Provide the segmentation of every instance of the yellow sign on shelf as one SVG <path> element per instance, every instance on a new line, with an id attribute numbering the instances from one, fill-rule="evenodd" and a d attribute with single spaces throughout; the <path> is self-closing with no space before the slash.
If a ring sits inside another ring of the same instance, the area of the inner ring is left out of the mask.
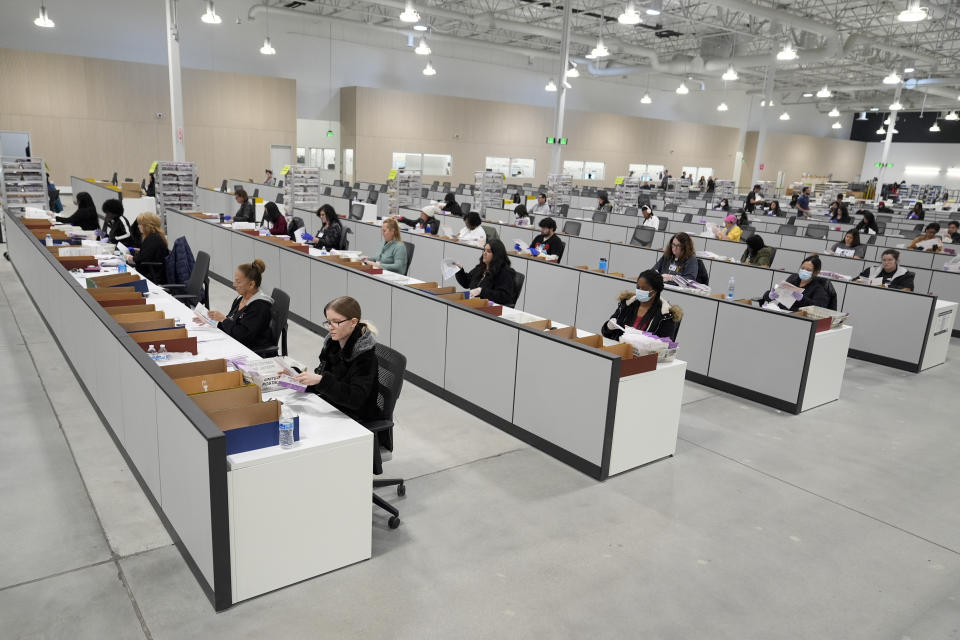
<path id="1" fill-rule="evenodd" d="M 624 182 L 625 178 L 624 176 L 620 176 L 615 179 L 615 185 L 622 185 Z"/>
<path id="2" fill-rule="evenodd" d="M 153 161 L 153 162 L 150 166 L 149 173 L 152 174 L 156 173 L 156 172 L 158 165 L 158 161 Z"/>
<path id="3" fill-rule="evenodd" d="M 396 179 L 396 178 L 398 171 L 395 169 L 389 172 L 388 176 L 388 180 L 392 180 Z"/>
<path id="4" fill-rule="evenodd" d="M 291 165 L 287 164 L 289 165 L 284 165 L 282 169 L 281 170 L 281 175 L 285 175 L 289 173 L 291 168 Z"/>

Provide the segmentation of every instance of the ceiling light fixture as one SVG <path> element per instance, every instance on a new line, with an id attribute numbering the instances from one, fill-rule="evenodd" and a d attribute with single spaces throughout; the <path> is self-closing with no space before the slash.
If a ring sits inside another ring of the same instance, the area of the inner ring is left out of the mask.
<path id="1" fill-rule="evenodd" d="M 567 71 L 566 76 L 568 78 L 576 78 L 580 77 L 580 74 L 576 64 L 571 61 L 570 66 Z"/>
<path id="2" fill-rule="evenodd" d="M 572 89 L 572 85 L 568 82 L 566 78 L 564 78 L 564 80 L 562 82 L 563 86 L 567 89 Z"/>
<path id="3" fill-rule="evenodd" d="M 721 75 L 722 80 L 729 81 L 735 81 L 739 79 L 739 77 L 736 71 L 732 65 Z"/>
<path id="4" fill-rule="evenodd" d="M 804 98 L 809 98 L 814 96 L 814 94 L 810 92 L 806 92 L 802 94 Z"/>
<path id="5" fill-rule="evenodd" d="M 685 84 L 685 82 L 681 82 L 681 84 L 676 88 L 675 92 L 679 95 L 685 95 L 689 93 L 689 89 L 688 88 Z"/>
<path id="6" fill-rule="evenodd" d="M 899 111 L 899 110 L 903 109 L 903 105 L 897 99 L 894 103 L 890 104 L 888 108 L 892 111 Z"/>
<path id="7" fill-rule="evenodd" d="M 904 69 L 904 73 L 913 73 L 915 70 L 915 68 L 911 67 L 907 67 L 905 68 Z"/>
<path id="8" fill-rule="evenodd" d="M 790 61 L 795 60 L 798 56 L 796 51 L 795 51 L 790 43 L 786 43 L 783 47 L 777 54 L 776 57 L 778 61 Z"/>
<path id="9" fill-rule="evenodd" d="M 725 102 L 721 102 L 717 107 L 717 111 L 724 112 L 728 111 L 728 106 Z"/>
<path id="10" fill-rule="evenodd" d="M 429 55 L 432 51 L 430 47 L 428 46 L 424 37 L 421 37 L 420 41 L 418 45 L 414 51 L 417 55 Z"/>
<path id="11" fill-rule="evenodd" d="M 907 9 L 898 13 L 897 20 L 901 22 L 918 22 L 927 18 L 927 9 L 919 6 L 919 1 L 913 0 L 909 2 Z"/>
<path id="12" fill-rule="evenodd" d="M 891 71 L 889 75 L 883 78 L 883 84 L 890 85 L 895 85 L 901 83 L 901 77 L 895 71 Z"/>
<path id="13" fill-rule="evenodd" d="M 222 21 L 220 16 L 216 13 L 213 0 L 208 0 L 206 4 L 206 11 L 202 14 L 201 21 L 207 24 L 221 24 Z"/>
<path id="14" fill-rule="evenodd" d="M 840 116 L 840 113 L 836 107 L 834 107 L 828 114 L 829 117 L 835 118 Z"/>
<path id="15" fill-rule="evenodd" d="M 556 92 L 557 90 L 557 86 L 554 81 L 551 77 L 545 87 L 545 91 L 550 92 Z"/>
<path id="16" fill-rule="evenodd" d="M 870 107 L 869 111 L 874 112 L 879 111 L 879 108 L 877 107 Z"/>
<path id="17" fill-rule="evenodd" d="M 857 118 L 858 121 L 866 121 L 868 120 L 866 112 L 860 112 L 860 113 Z"/>
<path id="18" fill-rule="evenodd" d="M 955 111 L 950 111 L 944 118 L 945 120 L 952 121 L 956 121 L 960 118 Z"/>
<path id="19" fill-rule="evenodd" d="M 656 16 L 661 14 L 662 8 L 662 0 L 655 0 L 646 10 L 646 15 Z"/>
<path id="20" fill-rule="evenodd" d="M 428 30 L 427 26 L 423 24 L 417 24 L 412 28 L 416 31 L 423 32 Z"/>
<path id="21" fill-rule="evenodd" d="M 642 22 L 642 19 L 640 15 L 636 10 L 633 2 L 628 2 L 623 13 L 620 14 L 617 21 L 621 24 L 630 26 L 638 24 Z"/>
<path id="22" fill-rule="evenodd" d="M 788 112 L 784 111 L 779 117 L 780 120 L 785 121 L 786 121 L 790 120 L 790 116 Z"/>
<path id="23" fill-rule="evenodd" d="M 941 131 L 941 130 L 937 121 L 935 121 L 933 125 L 929 128 L 929 131 L 932 132 L 936 133 Z"/>
<path id="24" fill-rule="evenodd" d="M 400 13 L 399 18 L 402 22 L 409 23 L 415 23 L 420 21 L 420 15 L 413 7 L 412 2 L 407 2 L 404 11 Z"/>
<path id="25" fill-rule="evenodd" d="M 427 76 L 436 76 L 437 72 L 430 61 L 428 61 L 425 67 L 422 71 L 422 75 Z"/>
<path id="26" fill-rule="evenodd" d="M 762 101 L 761 99 L 760 105 L 761 107 L 765 107 L 767 102 L 764 98 Z"/>
<path id="27" fill-rule="evenodd" d="M 890 118 L 888 117 L 883 121 L 883 125 L 885 126 L 889 126 L 890 124 Z"/>
<path id="28" fill-rule="evenodd" d="M 591 55 L 597 58 L 601 58 L 605 57 L 609 55 L 609 51 L 605 45 L 603 41 L 602 36 L 598 36 L 597 44 L 591 52 Z"/>
<path id="29" fill-rule="evenodd" d="M 842 127 L 842 123 L 841 125 L 840 121 L 836 121 L 832 124 L 832 128 L 835 129 L 841 129 Z"/>
<path id="30" fill-rule="evenodd" d="M 275 55 L 276 51 L 272 45 L 271 40 L 269 36 L 267 36 L 264 41 L 263 45 L 260 49 L 260 53 L 264 55 Z"/>
<path id="31" fill-rule="evenodd" d="M 640 103 L 645 105 L 652 104 L 652 100 L 647 92 L 646 92 L 640 100 Z"/>
<path id="32" fill-rule="evenodd" d="M 49 17 L 45 5 L 45 3 L 41 3 L 41 6 L 38 17 L 34 20 L 34 24 L 39 27 L 46 28 L 51 28 L 55 27 L 55 23 Z"/>
<path id="33" fill-rule="evenodd" d="M 884 135 L 888 132 L 881 126 L 876 132 L 877 135 Z"/>
<path id="34" fill-rule="evenodd" d="M 824 85 L 816 94 L 817 98 L 829 98 L 833 95 L 830 91 L 827 85 Z"/>

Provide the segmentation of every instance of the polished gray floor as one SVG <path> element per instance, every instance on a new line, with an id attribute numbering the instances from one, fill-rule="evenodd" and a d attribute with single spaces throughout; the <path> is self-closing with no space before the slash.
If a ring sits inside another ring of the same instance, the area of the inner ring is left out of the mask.
<path id="1" fill-rule="evenodd" d="M 0 260 L 0 438 L 0 638 L 677 638 L 762 638 L 923 639 L 960 638 L 960 437 L 953 398 L 960 372 L 960 342 L 954 340 L 949 363 L 918 376 L 848 360 L 842 400 L 795 417 L 690 383 L 686 384 L 678 450 L 674 457 L 599 484 L 408 383 L 398 405 L 397 451 L 387 473 L 408 478 L 406 498 L 384 493 L 402 510 L 403 526 L 389 531 L 381 513 L 373 513 L 374 553 L 372 560 L 261 597 L 215 614 L 108 436 L 7 262 Z M 309 365 L 315 360 L 321 340 L 304 329 L 291 328 L 291 354 Z M 212 308 L 225 309 L 231 300 L 230 289 L 214 284 Z"/>

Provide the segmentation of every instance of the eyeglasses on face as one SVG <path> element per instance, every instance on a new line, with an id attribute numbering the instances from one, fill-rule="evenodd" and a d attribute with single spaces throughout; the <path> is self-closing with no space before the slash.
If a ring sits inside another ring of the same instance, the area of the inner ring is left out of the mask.
<path id="1" fill-rule="evenodd" d="M 349 319 L 342 320 L 326 320 L 321 323 L 321 326 L 325 329 L 330 329 L 331 327 L 335 327 L 339 328 L 343 323 L 349 322 Z"/>

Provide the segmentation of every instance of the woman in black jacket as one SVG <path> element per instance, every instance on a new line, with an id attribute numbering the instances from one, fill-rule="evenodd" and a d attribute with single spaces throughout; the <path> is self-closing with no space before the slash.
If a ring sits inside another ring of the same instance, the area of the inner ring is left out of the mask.
<path id="1" fill-rule="evenodd" d="M 258 258 L 251 263 L 238 265 L 234 275 L 233 286 L 238 295 L 234 300 L 229 311 L 226 315 L 218 311 L 211 310 L 208 317 L 218 322 L 217 327 L 251 350 L 258 350 L 276 345 L 271 328 L 273 299 L 260 291 L 265 262 Z"/>
<path id="2" fill-rule="evenodd" d="M 831 305 L 832 287 L 828 280 L 818 276 L 821 270 L 821 262 L 818 256 L 814 255 L 805 258 L 801 264 L 798 272 L 787 277 L 786 283 L 802 288 L 803 292 L 795 292 L 793 296 L 795 301 L 791 308 L 778 302 L 779 306 L 785 309 L 789 308 L 794 310 L 809 306 L 818 306 L 835 310 L 836 304 Z M 765 303 L 778 299 L 778 294 L 772 289 L 764 293 L 762 300 Z"/>
<path id="3" fill-rule="evenodd" d="M 477 298 L 485 298 L 498 304 L 510 306 L 516 303 L 515 280 L 515 272 L 512 268 L 503 243 L 498 239 L 491 239 L 486 242 L 479 264 L 468 274 L 459 263 L 453 263 L 460 269 L 454 274 L 459 284 L 469 290 L 470 297 Z"/>
<path id="4" fill-rule="evenodd" d="M 317 249 L 323 249 L 329 251 L 334 249 L 339 250 L 342 246 L 343 229 L 339 218 L 332 206 L 328 204 L 323 204 L 317 211 L 322 223 L 322 228 L 318 230 L 316 239 L 313 246 Z"/>
<path id="5" fill-rule="evenodd" d="M 305 372 L 295 377 L 297 381 L 307 386 L 306 392 L 315 393 L 352 419 L 363 422 L 380 418 L 380 411 L 377 405 L 379 360 L 376 354 L 376 341 L 373 327 L 361 320 L 361 309 L 359 303 L 351 297 L 343 296 L 330 301 L 324 309 L 326 320 L 322 325 L 329 331 L 319 357 L 320 362 L 313 373 Z"/>
<path id="6" fill-rule="evenodd" d="M 120 242 L 127 246 L 133 246 L 132 239 L 132 232 L 129 224 L 124 215 L 124 209 L 121 201 L 117 199 L 109 199 L 104 202 L 102 209 L 105 217 L 102 229 L 103 235 L 107 238 L 107 242 L 114 244 Z"/>
<path id="7" fill-rule="evenodd" d="M 126 256 L 126 261 L 134 267 L 145 277 L 158 285 L 166 284 L 166 274 L 165 261 L 169 253 L 167 241 L 162 231 L 162 223 L 159 217 L 153 213 L 142 213 L 137 219 L 135 225 L 139 228 L 142 238 L 141 247 L 135 254 Z"/>
<path id="8" fill-rule="evenodd" d="M 671 305 L 662 298 L 664 283 L 662 276 L 654 270 L 646 270 L 638 276 L 635 291 L 621 293 L 618 298 L 618 305 L 613 315 L 601 328 L 601 333 L 604 337 L 617 340 L 622 336 L 626 327 L 631 327 L 663 337 L 674 338 L 677 327 L 682 318 L 682 308 Z"/>
<path id="9" fill-rule="evenodd" d="M 244 189 L 240 188 L 235 191 L 235 198 L 240 207 L 234 217 L 234 222 L 255 222 L 256 214 L 255 204 L 250 199 L 248 195 Z"/>
<path id="10" fill-rule="evenodd" d="M 448 192 L 444 198 L 445 205 L 441 209 L 451 215 L 463 216 L 462 210 L 460 204 L 456 202 L 455 195 L 453 192 Z"/>
<path id="11" fill-rule="evenodd" d="M 99 228 L 99 219 L 96 208 L 92 198 L 88 192 L 79 192 L 76 197 L 78 208 L 71 216 L 67 217 L 56 216 L 56 222 L 76 226 L 86 231 L 93 231 Z"/>
<path id="12" fill-rule="evenodd" d="M 150 173 L 148 183 L 146 187 L 146 197 L 155 197 L 156 188 L 155 175 L 154 173 Z"/>

